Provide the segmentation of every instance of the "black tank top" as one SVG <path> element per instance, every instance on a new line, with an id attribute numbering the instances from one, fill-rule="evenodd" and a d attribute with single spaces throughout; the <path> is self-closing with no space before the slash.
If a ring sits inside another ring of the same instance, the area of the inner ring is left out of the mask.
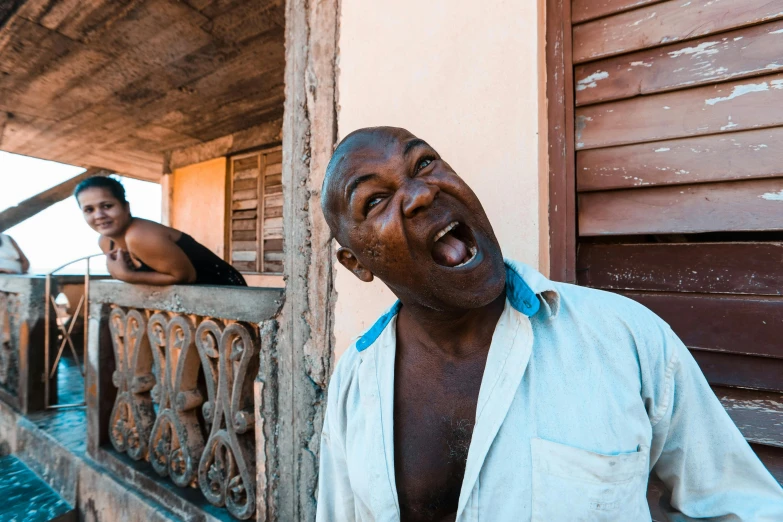
<path id="1" fill-rule="evenodd" d="M 237 270 L 206 247 L 196 241 L 186 233 L 182 232 L 180 237 L 175 243 L 186 255 L 195 269 L 196 273 L 196 280 L 192 284 L 235 286 L 248 286 L 243 277 Z M 155 271 L 143 262 L 143 260 L 136 258 L 142 266 L 137 267 L 135 271 L 152 272 Z M 114 241 L 110 239 L 110 249 L 114 250 Z"/>

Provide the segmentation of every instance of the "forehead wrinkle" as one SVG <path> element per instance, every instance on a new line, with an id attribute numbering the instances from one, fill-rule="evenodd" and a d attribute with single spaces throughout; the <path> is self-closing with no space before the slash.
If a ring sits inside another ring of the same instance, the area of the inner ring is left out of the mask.
<path id="1" fill-rule="evenodd" d="M 337 147 L 329 164 L 327 170 L 322 189 L 322 206 L 327 222 L 337 235 L 344 212 L 343 204 L 346 200 L 339 196 L 343 186 L 359 166 L 352 165 L 353 162 L 369 163 L 371 158 L 379 160 L 384 163 L 395 156 L 403 157 L 405 144 L 419 139 L 405 129 L 380 127 L 376 128 L 359 129 L 348 135 Z"/>

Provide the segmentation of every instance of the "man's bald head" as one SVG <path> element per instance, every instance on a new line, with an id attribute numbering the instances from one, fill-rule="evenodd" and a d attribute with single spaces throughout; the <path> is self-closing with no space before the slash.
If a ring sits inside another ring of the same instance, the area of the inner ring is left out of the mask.
<path id="1" fill-rule="evenodd" d="M 465 182 L 431 146 L 404 129 L 391 127 L 376 127 L 357 130 L 341 141 L 328 164 L 322 191 L 322 208 L 333 235 L 342 246 L 336 252 L 338 261 L 358 278 L 366 283 L 378 277 L 406 304 L 416 303 L 437 310 L 464 310 L 486 305 L 501 293 L 505 284 L 505 271 L 502 254 L 485 212 L 475 194 Z"/>
<path id="2" fill-rule="evenodd" d="M 392 143 L 415 139 L 414 135 L 404 128 L 382 126 L 363 128 L 356 130 L 347 135 L 337 146 L 327 166 L 322 187 L 321 200 L 322 211 L 334 237 L 340 240 L 339 227 L 339 206 L 341 181 L 350 169 L 358 167 L 361 160 L 373 154 L 377 154 L 385 149 Z"/>

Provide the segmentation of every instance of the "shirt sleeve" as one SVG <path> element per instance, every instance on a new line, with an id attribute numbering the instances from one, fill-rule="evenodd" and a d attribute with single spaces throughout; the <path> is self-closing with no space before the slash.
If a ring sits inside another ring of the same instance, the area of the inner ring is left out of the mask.
<path id="1" fill-rule="evenodd" d="M 664 482 L 671 493 L 670 503 L 673 509 L 688 517 L 698 519 L 755 521 L 764 522 L 783 521 L 783 490 L 754 453 L 715 395 L 689 351 L 667 326 L 663 336 L 666 344 L 664 352 L 668 355 L 663 373 L 661 386 L 657 386 L 656 410 L 651 419 L 653 426 L 653 441 L 651 451 L 651 463 L 654 473 Z M 689 520 L 675 516 L 671 520 Z"/>
<path id="2" fill-rule="evenodd" d="M 333 407 L 339 391 L 330 385 L 327 411 L 321 438 L 318 494 L 316 522 L 355 522 L 354 498 L 349 478 L 344 446 L 337 426 L 333 425 L 340 411 Z"/>

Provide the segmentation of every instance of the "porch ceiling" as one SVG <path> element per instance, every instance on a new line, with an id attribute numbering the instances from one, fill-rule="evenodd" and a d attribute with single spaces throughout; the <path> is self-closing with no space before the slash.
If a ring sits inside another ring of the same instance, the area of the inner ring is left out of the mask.
<path id="1" fill-rule="evenodd" d="M 101 167 L 144 179 L 157 180 L 162 173 L 164 152 L 202 143 L 281 117 L 284 98 L 284 0 L 31 0 L 0 3 L 0 149 L 76 165 Z"/>

